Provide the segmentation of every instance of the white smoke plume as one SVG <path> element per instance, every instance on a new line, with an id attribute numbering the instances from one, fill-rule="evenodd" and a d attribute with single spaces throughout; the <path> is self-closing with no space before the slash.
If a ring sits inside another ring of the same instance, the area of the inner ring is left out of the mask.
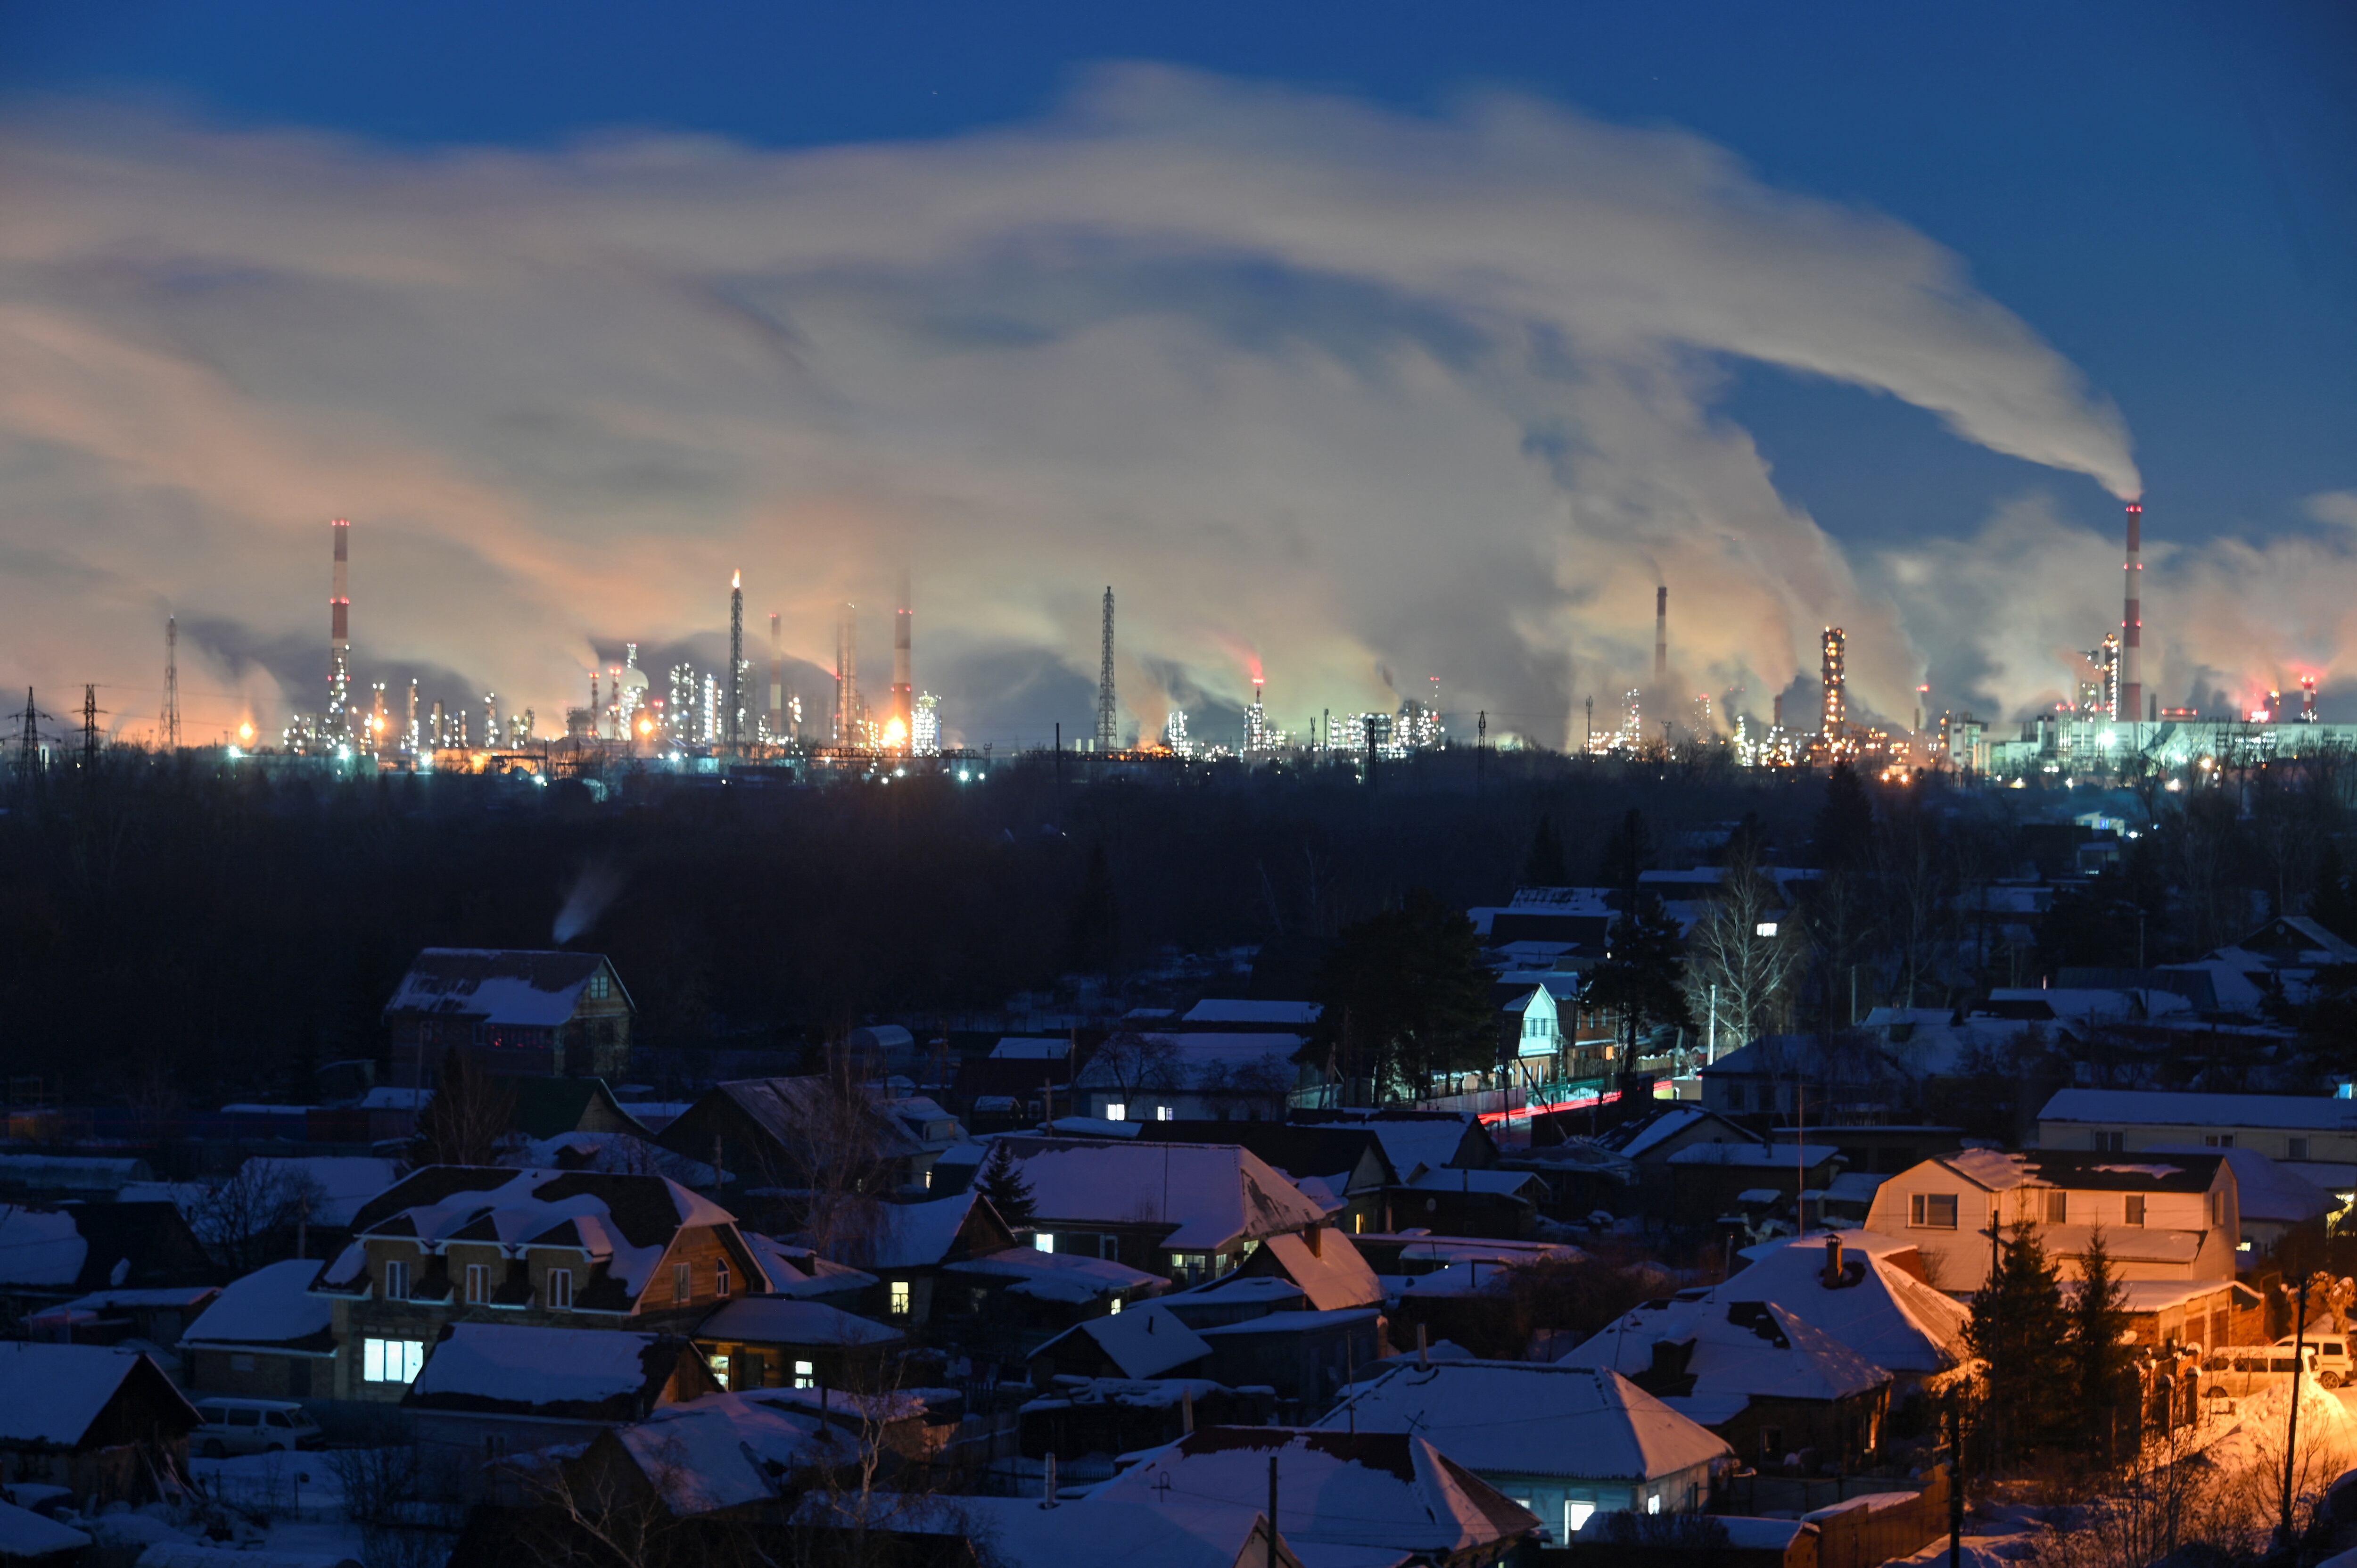
<path id="1" fill-rule="evenodd" d="M 1763 694 L 1813 666 L 1819 628 L 1846 625 L 1860 695 L 1896 714 L 1929 661 L 1898 559 L 1860 576 L 1713 404 L 1730 357 L 1870 388 L 1932 411 L 1962 438 L 2133 494 L 2140 488 L 2119 418 L 2024 323 L 1973 290 L 1953 254 L 1889 219 L 1766 187 L 1722 150 L 1676 131 L 1618 129 L 1523 97 L 1476 96 L 1433 118 L 1156 68 L 1103 69 L 1037 124 L 931 142 L 796 152 L 642 134 L 547 151 L 405 153 L 304 133 L 241 133 L 113 109 L 52 107 L 0 127 L 0 623 L 10 627 L 8 680 L 114 682 L 125 728 L 141 710 L 165 607 L 320 645 L 317 671 L 226 695 L 226 670 L 183 671 L 193 734 L 237 704 L 316 706 L 325 676 L 328 518 L 353 517 L 354 659 L 452 668 L 552 724 L 584 693 L 596 643 L 674 641 L 724 626 L 728 573 L 744 568 L 750 604 L 784 611 L 795 656 L 831 665 L 833 604 L 876 601 L 904 563 L 918 580 L 920 684 L 956 669 L 1071 676 L 1085 720 L 1102 585 L 1121 592 L 1123 652 L 1238 706 L 1264 662 L 1280 724 L 1380 697 L 1379 666 L 1441 674 L 1456 704 L 1554 744 L 1580 703 L 1650 671 L 1652 582 L 1674 586 L 1681 678 Z M 2006 569 L 2050 581 L 2086 564 L 2070 531 L 2048 528 Z M 987 725 L 992 693 L 979 673 L 953 725 Z"/>
<path id="2" fill-rule="evenodd" d="M 552 940 L 561 949 L 591 929 L 622 887 L 624 879 L 617 868 L 601 862 L 589 865 L 578 874 L 563 901 L 553 924 Z"/>

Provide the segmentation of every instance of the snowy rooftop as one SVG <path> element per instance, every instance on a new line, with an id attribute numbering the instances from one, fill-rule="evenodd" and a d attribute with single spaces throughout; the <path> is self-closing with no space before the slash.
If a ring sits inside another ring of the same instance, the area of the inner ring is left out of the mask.
<path id="1" fill-rule="evenodd" d="M 1297 1118 L 1306 1124 L 1361 1128 L 1377 1135 L 1395 1173 L 1403 1180 L 1413 1179 L 1418 1168 L 1434 1169 L 1453 1165 L 1470 1131 L 1479 1124 L 1472 1113 L 1338 1111 L 1316 1113 Z"/>
<path id="2" fill-rule="evenodd" d="M 1035 1354 L 1045 1355 L 1068 1340 L 1083 1339 L 1095 1345 L 1128 1380 L 1157 1379 L 1211 1355 L 1211 1345 L 1165 1307 L 1151 1304 L 1120 1313 L 1088 1318 L 1051 1340 Z"/>
<path id="3" fill-rule="evenodd" d="M 1003 1140 L 1032 1192 L 1036 1221 L 1042 1230 L 1090 1224 L 1159 1224 L 1173 1228 L 1160 1244 L 1175 1251 L 1219 1251 L 1240 1241 L 1304 1228 L 1321 1219 L 1323 1211 L 1275 1169 L 1243 1148 L 1226 1145 L 1013 1137 Z"/>
<path id="4" fill-rule="evenodd" d="M 860 1265 L 871 1270 L 909 1269 L 934 1266 L 945 1262 L 956 1248 L 980 1197 L 972 1190 L 955 1196 L 911 1203 L 879 1205 L 874 1234 L 855 1249 Z"/>
<path id="5" fill-rule="evenodd" d="M 1557 1364 L 1610 1368 L 1626 1376 L 1643 1372 L 1654 1364 L 1656 1344 L 1690 1346 L 1684 1369 L 1695 1377 L 1693 1396 L 1727 1395 L 1827 1402 L 1868 1391 L 1890 1380 L 1888 1372 L 1830 1335 L 1805 1323 L 1790 1309 L 1768 1303 L 1748 1302 L 1674 1302 L 1640 1307 L 1598 1332 Z"/>
<path id="6" fill-rule="evenodd" d="M 1798 1145 L 1787 1143 L 1767 1145 L 1729 1143 L 1695 1144 L 1671 1155 L 1668 1164 L 1682 1166 L 1720 1166 L 1773 1170 L 1813 1169 L 1839 1156 L 1838 1149 L 1831 1145 Z"/>
<path id="7" fill-rule="evenodd" d="M 896 1342 L 905 1337 L 899 1330 L 819 1302 L 766 1297 L 740 1297 L 726 1304 L 702 1323 L 695 1332 L 698 1338 L 811 1346 L 866 1346 Z"/>
<path id="8" fill-rule="evenodd" d="M 1270 1237 L 1263 1245 L 1270 1262 L 1301 1290 L 1312 1307 L 1320 1311 L 1380 1304 L 1385 1294 L 1376 1274 L 1343 1231 L 1323 1227 L 1316 1233 L 1318 1244 L 1314 1251 L 1308 1237 L 1298 1233 Z"/>
<path id="9" fill-rule="evenodd" d="M 1989 1191 L 2007 1191 L 2032 1186 L 2076 1190 L 2145 1192 L 2203 1192 L 2214 1185 L 2222 1159 L 2219 1150 L 2186 1155 L 2095 1154 L 2083 1151 L 1968 1149 L 1939 1157 L 1938 1162 Z"/>
<path id="10" fill-rule="evenodd" d="M 2238 1213 L 2243 1220 L 2293 1225 L 2324 1217 L 2334 1206 L 2332 1197 L 2305 1176 L 2255 1150 L 2241 1148 L 2223 1150 L 2181 1145 L 2154 1147 L 2140 1152 L 2142 1155 L 2222 1155 L 2236 1178 Z"/>
<path id="11" fill-rule="evenodd" d="M 1123 1568 L 1235 1568 L 1243 1563 L 1260 1516 L 1240 1509 L 1169 1508 L 1158 1502 L 1118 1502 L 1094 1498 L 1049 1508 L 1039 1498 L 958 1496 L 930 1499 L 896 1516 L 894 1529 L 919 1533 L 953 1535 L 988 1541 L 990 1559 L 1004 1568 L 1072 1568 L 1075 1564 L 1109 1563 Z"/>
<path id="12" fill-rule="evenodd" d="M 315 1261 L 291 1260 L 267 1265 L 231 1283 L 183 1333 L 182 1344 L 233 1347 L 239 1348 L 267 1348 L 332 1352 L 336 1347 L 331 1330 L 332 1305 L 308 1292 L 320 1269 Z"/>
<path id="13" fill-rule="evenodd" d="M 81 1443 L 120 1389 L 134 1377 L 149 1378 L 167 1400 L 178 1401 L 190 1428 L 199 1419 L 148 1357 L 126 1348 L 0 1341 L 0 1444 L 70 1448 Z"/>
<path id="14" fill-rule="evenodd" d="M 81 1234 L 71 1209 L 33 1209 L 19 1205 L 0 1206 L 0 1283 L 27 1286 L 69 1286 L 78 1279 L 87 1256 L 88 1244 Z"/>
<path id="15" fill-rule="evenodd" d="M 793 1245 L 757 1232 L 740 1231 L 740 1236 L 769 1278 L 771 1294 L 796 1297 L 820 1297 L 851 1294 L 877 1284 L 876 1276 L 822 1257 L 807 1247 Z"/>
<path id="16" fill-rule="evenodd" d="M 1006 1286 L 1007 1294 L 1077 1305 L 1092 1303 L 1115 1294 L 1152 1293 L 1166 1283 L 1160 1276 L 1144 1273 L 1114 1261 L 1073 1253 L 1047 1253 L 1024 1246 L 947 1264 L 943 1273 L 1011 1281 Z"/>
<path id="17" fill-rule="evenodd" d="M 1096 1490 L 1092 1500 L 1141 1504 L 1172 1510 L 1203 1509 L 1247 1513 L 1265 1512 L 1270 1458 L 1277 1459 L 1282 1478 L 1276 1523 L 1279 1533 L 1298 1551 L 1313 1545 L 1374 1548 L 1401 1556 L 1419 1552 L 1448 1557 L 1530 1535 L 1538 1530 L 1538 1520 L 1420 1437 L 1366 1431 L 1206 1427 L 1146 1455 Z"/>
<path id="18" fill-rule="evenodd" d="M 1015 1059 L 1032 1060 L 1061 1059 L 1071 1054 L 1072 1042 L 1065 1036 L 1009 1036 L 999 1038 L 989 1054 L 992 1059 L 1005 1060 Z"/>
<path id="19" fill-rule="evenodd" d="M 822 1415 L 781 1396 L 785 1390 L 715 1394 L 683 1403 L 658 1408 L 647 1419 L 599 1438 L 616 1444 L 651 1482 L 673 1513 L 684 1516 L 774 1500 L 783 1495 L 796 1472 L 821 1460 L 850 1457 L 851 1444 L 840 1432 L 830 1429 Z"/>
<path id="20" fill-rule="evenodd" d="M 459 1322 L 447 1326 L 403 1402 L 423 1408 L 487 1412 L 520 1412 L 588 1419 L 625 1420 L 640 1414 L 653 1404 L 656 1392 L 679 1366 L 685 1342 L 671 1337 L 616 1330 Z"/>
<path id="21" fill-rule="evenodd" d="M 1416 1432 L 1450 1457 L 1476 1471 L 1521 1473 L 1635 1483 L 1664 1477 L 1732 1455 L 1727 1444 L 1609 1370 L 1568 1365 L 1466 1359 L 1421 1366 L 1404 1357 L 1366 1383 L 1321 1424 L 1337 1431 L 1354 1419 L 1359 1431 Z"/>
<path id="22" fill-rule="evenodd" d="M 607 963 L 601 955 L 564 951 L 425 949 L 405 974 L 385 1010 L 387 1014 L 416 1014 L 468 1018 L 527 1026 L 553 1027 L 571 1018 L 591 980 Z"/>
<path id="23" fill-rule="evenodd" d="M 1844 1280 L 1830 1287 L 1824 1279 L 1827 1251 L 1824 1236 L 1803 1237 L 1749 1251 L 1752 1262 L 1700 1299 L 1723 1305 L 1740 1301 L 1765 1301 L 1780 1305 L 1879 1367 L 1897 1372 L 1923 1375 L 1945 1370 L 1962 1362 L 1968 1308 L 1911 1274 L 1900 1260 L 1915 1256 L 1914 1244 L 1860 1231 L 1843 1234 Z"/>
<path id="24" fill-rule="evenodd" d="M 1298 1029 L 1313 1026 L 1322 1015 L 1322 1004 L 1307 1001 L 1234 999 L 1203 999 L 1183 1015 L 1183 1022 L 1191 1025 L 1241 1025 Z"/>
<path id="25" fill-rule="evenodd" d="M 2089 1089 L 2064 1089 L 2052 1095 L 2039 1113 L 2040 1121 L 2174 1125 L 2210 1130 L 2224 1127 L 2270 1128 L 2297 1132 L 2357 1132 L 2357 1101 L 2327 1097 Z"/>

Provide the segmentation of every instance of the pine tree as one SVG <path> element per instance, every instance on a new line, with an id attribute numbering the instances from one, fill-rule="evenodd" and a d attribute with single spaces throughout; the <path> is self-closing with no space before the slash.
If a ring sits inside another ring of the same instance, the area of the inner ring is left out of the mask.
<path id="1" fill-rule="evenodd" d="M 2023 1222 L 2002 1240 L 1996 1267 L 1986 1285 L 1973 1297 L 1965 1337 L 1973 1355 L 1983 1362 L 1984 1407 L 1979 1424 L 1999 1464 L 2060 1439 L 2072 1428 L 2075 1386 L 2070 1316 L 2061 1301 L 2057 1273 L 2029 1226 Z"/>
<path id="2" fill-rule="evenodd" d="M 1541 814 L 1519 878 L 1519 886 L 1558 887 L 1567 885 L 1570 879 L 1560 838 L 1547 815 Z"/>
<path id="3" fill-rule="evenodd" d="M 2099 1228 L 2092 1234 L 2082 1261 L 2082 1283 L 2070 1309 L 2070 1350 L 2074 1368 L 2074 1390 L 2083 1452 L 2106 1467 L 2117 1460 L 2116 1445 L 2122 1431 L 2134 1433 L 2136 1425 L 2132 1402 L 2126 1422 L 2120 1420 L 2122 1405 L 2133 1386 L 2127 1350 L 2120 1341 L 2128 1323 L 2121 1294 Z"/>
<path id="4" fill-rule="evenodd" d="M 1826 793 L 1815 823 L 1815 849 L 1820 866 L 1835 874 L 1849 868 L 1864 858 L 1874 822 L 1873 805 L 1861 779 L 1848 762 L 1837 763 L 1828 774 Z"/>
<path id="5" fill-rule="evenodd" d="M 1030 1224 L 1035 1213 L 1035 1198 L 1027 1178 L 1014 1161 L 1010 1146 L 1003 1141 L 996 1144 L 975 1183 L 975 1190 L 988 1201 L 1009 1228 L 1019 1229 Z"/>
<path id="6" fill-rule="evenodd" d="M 1653 853 L 1650 832 L 1641 811 L 1631 808 L 1609 833 L 1599 857 L 1598 882 L 1613 893 L 1613 907 L 1625 911 L 1634 909 L 1641 875 Z"/>

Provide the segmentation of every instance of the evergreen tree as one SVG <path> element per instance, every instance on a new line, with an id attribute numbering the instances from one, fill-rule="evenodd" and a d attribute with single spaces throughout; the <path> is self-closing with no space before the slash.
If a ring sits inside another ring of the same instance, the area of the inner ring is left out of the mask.
<path id="1" fill-rule="evenodd" d="M 1641 812 L 1632 807 L 1609 834 L 1600 856 L 1598 875 L 1599 885 L 1612 890 L 1614 906 L 1624 911 L 1634 909 L 1641 876 L 1653 854 L 1650 832 Z"/>
<path id="2" fill-rule="evenodd" d="M 1318 1026 L 1295 1059 L 1316 1066 L 1337 1063 L 1346 1078 L 1372 1080 L 1378 1101 L 1427 1095 L 1436 1074 L 1480 1070 L 1495 1067 L 1502 1044 L 1490 992 L 1495 976 L 1483 961 L 1480 941 L 1469 918 L 1417 887 L 1400 905 L 1345 929 L 1322 962 L 1313 997 L 1323 1005 Z"/>
<path id="3" fill-rule="evenodd" d="M 1570 880 L 1560 838 L 1547 815 L 1541 814 L 1519 878 L 1518 886 L 1551 887 L 1566 886 Z"/>
<path id="4" fill-rule="evenodd" d="M 2357 931 L 2357 890 L 2353 890 L 2335 839 L 2326 834 L 2317 863 L 2315 887 L 2309 903 L 2308 914 L 2335 935 L 2352 941 L 2352 931 Z"/>
<path id="5" fill-rule="evenodd" d="M 1642 1036 L 1655 1026 L 1689 1025 L 1683 940 L 1679 926 L 1656 897 L 1648 895 L 1614 920 L 1609 931 L 1607 958 L 1591 972 L 1587 998 L 1591 1004 L 1615 1009 L 1621 1014 L 1620 1032 L 1625 1053 L 1621 1067 L 1623 1075 L 1634 1070 L 1634 1059 Z"/>
<path id="6" fill-rule="evenodd" d="M 2107 1466 L 2118 1460 L 2117 1444 L 2123 1433 L 2134 1434 L 2137 1427 L 2132 1396 L 2136 1386 L 2122 1337 L 2128 1325 L 2121 1294 L 2099 1228 L 2091 1236 L 2083 1258 L 2081 1288 L 2070 1307 L 2070 1349 L 2075 1373 L 2073 1384 L 2083 1452 L 2098 1464 Z"/>
<path id="7" fill-rule="evenodd" d="M 1973 1355 L 1983 1362 L 1983 1411 L 1978 1424 L 1994 1461 L 2000 1464 L 2060 1439 L 2074 1426 L 2076 1391 L 2069 1316 L 2061 1300 L 2057 1272 L 2026 1222 L 2002 1240 L 1992 1276 L 1973 1299 L 1965 1339 Z"/>
<path id="8" fill-rule="evenodd" d="M 1010 1228 L 1019 1229 L 1028 1225 L 1035 1216 L 1035 1197 L 1027 1178 L 1014 1161 L 1010 1146 L 1003 1141 L 996 1143 L 975 1182 L 975 1190 L 987 1200 Z"/>
<path id="9" fill-rule="evenodd" d="M 1116 953 L 1117 913 L 1114 886 L 1103 846 L 1100 843 L 1092 846 L 1087 856 L 1082 881 L 1071 912 L 1067 944 L 1068 964 L 1072 971 L 1087 973 L 1107 972 L 1113 966 Z"/>
<path id="10" fill-rule="evenodd" d="M 1858 774 L 1846 761 L 1836 764 L 1828 776 L 1826 794 L 1815 823 L 1815 850 L 1820 865 L 1829 872 L 1840 872 L 1856 866 L 1867 854 L 1874 820 L 1872 802 Z"/>

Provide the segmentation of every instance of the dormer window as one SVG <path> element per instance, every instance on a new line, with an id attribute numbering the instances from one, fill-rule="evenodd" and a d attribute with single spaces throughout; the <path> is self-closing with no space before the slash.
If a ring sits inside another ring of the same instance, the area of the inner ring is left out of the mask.
<path id="1" fill-rule="evenodd" d="M 716 1295 L 724 1299 L 729 1296 L 731 1285 L 729 1266 L 726 1260 L 722 1260 L 716 1265 Z"/>
<path id="2" fill-rule="evenodd" d="M 401 1260 L 388 1260 L 384 1265 L 383 1284 L 383 1295 L 385 1300 L 407 1300 L 410 1294 L 410 1270 L 407 1262 Z"/>
<path id="3" fill-rule="evenodd" d="M 589 980 L 587 989 L 587 997 L 591 1000 L 603 1001 L 610 998 L 612 993 L 612 981 L 609 972 L 601 966 Z"/>

